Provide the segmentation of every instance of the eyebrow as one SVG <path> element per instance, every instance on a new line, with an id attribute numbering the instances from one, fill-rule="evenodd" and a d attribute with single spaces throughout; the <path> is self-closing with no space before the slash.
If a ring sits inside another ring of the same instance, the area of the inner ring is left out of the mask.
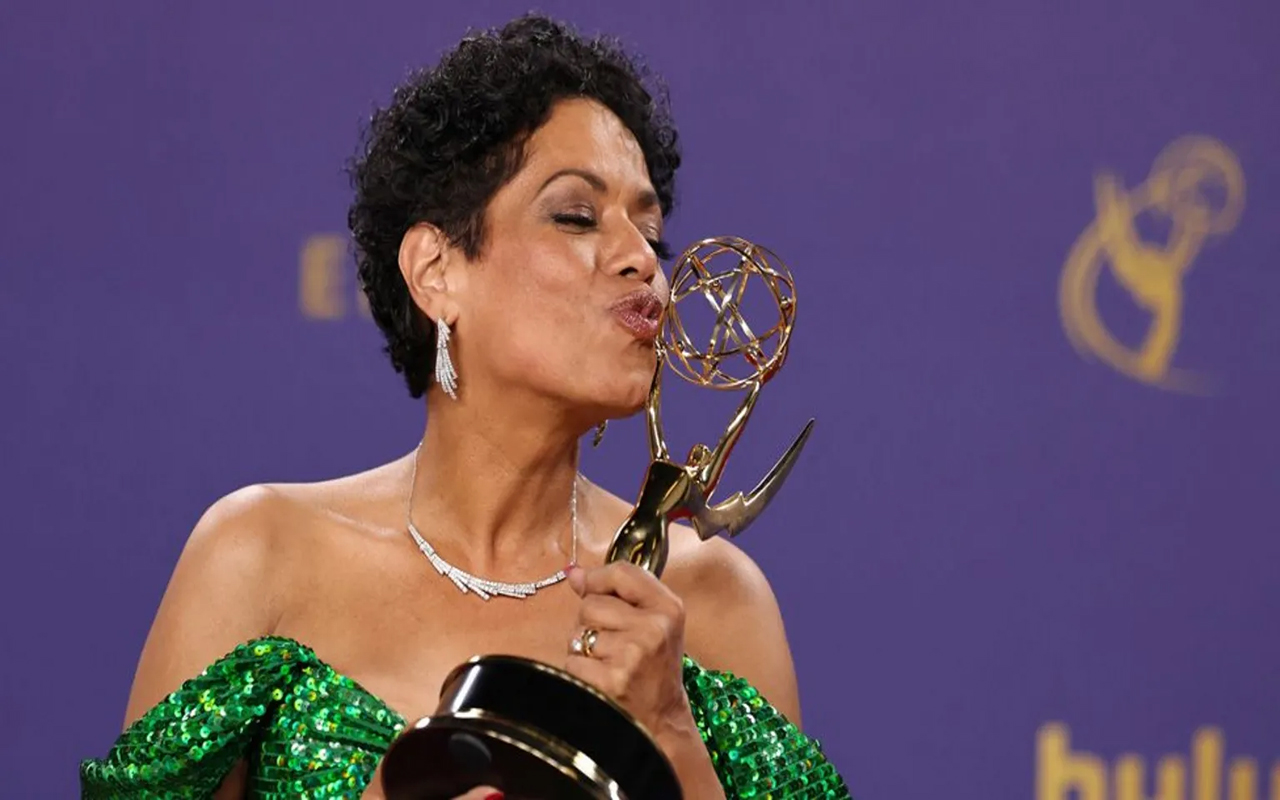
<path id="1" fill-rule="evenodd" d="M 555 181 L 566 176 L 575 176 L 585 181 L 595 190 L 602 193 L 607 191 L 607 184 L 600 176 L 588 170 L 576 168 L 566 168 L 556 172 L 546 179 L 538 191 L 539 194 Z M 646 208 L 659 206 L 659 198 L 652 188 L 643 190 L 638 199 L 641 206 Z"/>

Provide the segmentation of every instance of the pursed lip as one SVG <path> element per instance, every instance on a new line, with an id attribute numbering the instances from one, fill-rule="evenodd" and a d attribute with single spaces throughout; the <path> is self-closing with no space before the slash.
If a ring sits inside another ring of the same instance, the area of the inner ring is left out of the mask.
<path id="1" fill-rule="evenodd" d="M 633 291 L 619 299 L 610 306 L 610 311 L 616 320 L 636 338 L 643 341 L 652 341 L 656 339 L 660 329 L 662 315 L 665 305 L 656 292 L 647 286 Z"/>

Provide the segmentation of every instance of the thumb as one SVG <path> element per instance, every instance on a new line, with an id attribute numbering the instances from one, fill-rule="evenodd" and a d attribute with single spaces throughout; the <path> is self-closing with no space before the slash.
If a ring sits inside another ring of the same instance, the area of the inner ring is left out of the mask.
<path id="1" fill-rule="evenodd" d="M 570 586 L 573 591 L 580 596 L 584 596 L 586 587 L 586 574 L 584 569 L 576 565 L 571 565 L 567 570 L 567 579 Z"/>
<path id="2" fill-rule="evenodd" d="M 473 789 L 455 799 L 456 800 L 500 800 L 504 797 L 503 793 L 492 787 L 482 786 Z"/>

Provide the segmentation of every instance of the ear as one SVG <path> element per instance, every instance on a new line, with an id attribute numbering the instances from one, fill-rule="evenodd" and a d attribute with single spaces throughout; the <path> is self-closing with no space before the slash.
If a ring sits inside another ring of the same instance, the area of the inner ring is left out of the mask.
<path id="1" fill-rule="evenodd" d="M 455 260 L 454 251 L 443 232 L 430 223 L 419 223 L 407 231 L 402 240 L 398 256 L 399 267 L 414 303 L 433 321 L 443 321 L 451 326 L 458 316 L 455 287 L 451 284 L 451 279 L 456 279 L 455 270 L 450 268 Z"/>

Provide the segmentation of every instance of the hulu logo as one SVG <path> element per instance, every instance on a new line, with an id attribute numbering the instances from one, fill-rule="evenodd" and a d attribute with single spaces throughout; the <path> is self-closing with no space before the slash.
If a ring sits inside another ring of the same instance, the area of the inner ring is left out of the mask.
<path id="1" fill-rule="evenodd" d="M 1270 794 L 1265 794 L 1256 760 L 1245 757 L 1233 758 L 1228 765 L 1224 763 L 1224 738 L 1221 730 L 1206 727 L 1198 730 L 1192 739 L 1189 759 L 1181 755 L 1167 755 L 1156 762 L 1150 776 L 1142 759 L 1133 753 L 1120 756 L 1110 770 L 1102 758 L 1090 753 L 1071 751 L 1068 727 L 1057 722 L 1042 726 L 1037 737 L 1037 767 L 1035 800 L 1280 800 L 1280 762 L 1273 764 L 1270 773 Z"/>

